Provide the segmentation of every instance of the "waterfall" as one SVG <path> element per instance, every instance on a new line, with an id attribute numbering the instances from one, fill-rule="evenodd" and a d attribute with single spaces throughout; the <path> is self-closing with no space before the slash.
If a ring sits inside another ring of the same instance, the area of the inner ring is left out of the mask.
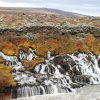
<path id="1" fill-rule="evenodd" d="M 0 57 L 4 59 L 10 67 L 11 64 L 13 68 L 14 67 L 16 71 L 12 73 L 15 77 L 14 79 L 16 80 L 17 84 L 16 88 L 15 89 L 17 98 L 23 97 L 27 97 L 36 95 L 53 94 L 66 93 L 70 92 L 75 91 L 75 88 L 78 88 L 84 85 L 91 84 L 100 84 L 100 68 L 99 63 L 100 59 L 100 55 L 98 56 L 91 54 L 82 53 L 72 54 L 62 55 L 58 55 L 54 57 L 51 57 L 50 52 L 49 50 L 48 53 L 47 59 L 45 59 L 45 62 L 40 64 L 36 65 L 34 70 L 32 72 L 25 70 L 24 67 L 20 61 L 17 60 L 19 59 L 15 56 L 8 56 L 1 52 L 0 53 Z M 35 55 L 34 50 L 33 51 L 30 47 L 30 54 L 28 54 L 22 51 L 20 51 L 19 58 L 22 59 L 30 60 L 30 61 L 34 58 L 38 57 L 39 56 Z M 23 71 L 19 70 L 21 69 L 24 69 Z M 14 63 L 15 62 L 17 63 Z"/>
<path id="2" fill-rule="evenodd" d="M 87 54 L 89 55 L 83 53 L 79 54 L 77 56 L 73 55 L 69 55 L 75 62 L 77 65 L 78 66 L 76 66 L 78 71 L 79 69 L 82 75 L 86 75 L 91 76 L 90 80 L 90 84 L 96 84 L 100 83 L 100 69 L 98 63 L 98 58 L 96 58 L 96 56 L 92 54 Z"/>
<path id="3" fill-rule="evenodd" d="M 73 91 L 69 88 L 65 87 L 60 88 L 62 87 L 55 85 L 47 85 L 49 86 L 45 85 L 35 85 L 31 86 L 27 85 L 28 86 L 23 86 L 17 87 L 17 98 L 22 97 L 27 97 L 37 95 L 51 94 L 65 93 Z"/>
<path id="4" fill-rule="evenodd" d="M 30 54 L 27 53 L 22 50 L 20 50 L 19 57 L 21 61 L 22 59 L 31 61 L 32 59 L 38 57 L 35 53 L 36 50 L 34 50 L 31 48 L 29 48 L 28 52 L 29 50 Z"/>

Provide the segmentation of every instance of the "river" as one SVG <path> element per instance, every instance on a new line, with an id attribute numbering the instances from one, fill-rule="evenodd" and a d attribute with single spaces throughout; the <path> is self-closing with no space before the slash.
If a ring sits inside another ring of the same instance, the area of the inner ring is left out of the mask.
<path id="1" fill-rule="evenodd" d="M 85 86 L 80 88 L 75 91 L 77 92 L 67 93 L 55 94 L 51 95 L 53 94 L 45 95 L 35 96 L 31 97 L 21 98 L 13 99 L 16 100 L 100 100 L 100 85 L 88 85 L 90 86 Z"/>

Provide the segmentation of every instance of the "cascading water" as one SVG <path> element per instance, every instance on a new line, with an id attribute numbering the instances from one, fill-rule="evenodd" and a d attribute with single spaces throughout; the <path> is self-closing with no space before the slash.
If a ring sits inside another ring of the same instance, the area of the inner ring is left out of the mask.
<path id="1" fill-rule="evenodd" d="M 70 77 L 62 74 L 59 72 L 58 68 L 51 63 L 43 63 L 45 64 L 40 64 L 35 67 L 34 72 L 35 70 L 35 75 L 27 71 L 23 72 L 24 73 L 20 72 L 16 72 L 15 75 L 16 75 L 15 80 L 17 81 L 18 85 L 16 91 L 17 89 L 17 97 L 24 97 L 36 95 L 50 94 L 65 93 L 66 93 L 74 90 L 72 89 L 71 88 L 69 84 L 73 83 L 72 82 L 70 79 Z"/>
<path id="2" fill-rule="evenodd" d="M 90 84 L 96 84 L 100 83 L 100 67 L 98 63 L 99 55 L 97 58 L 96 56 L 92 54 L 87 54 L 89 55 L 82 53 L 80 54 L 76 55 L 78 56 L 72 55 L 68 55 L 74 60 L 76 64 L 75 68 L 76 67 L 79 72 L 80 70 L 81 75 L 85 75 L 90 76 Z"/>
<path id="3" fill-rule="evenodd" d="M 13 74 L 17 83 L 17 86 L 14 91 L 14 97 L 18 98 L 21 97 L 27 97 L 36 95 L 51 94 L 66 93 L 74 91 L 76 87 L 77 88 L 87 84 L 100 84 L 100 61 L 100 55 L 98 56 L 91 54 L 80 53 L 76 54 L 58 55 L 54 57 L 52 57 L 50 56 L 50 52 L 48 52 L 48 54 L 47 58 L 44 63 L 38 64 L 33 71 L 33 72 L 26 71 L 24 67 L 20 61 L 18 60 L 16 56 L 8 56 L 0 52 L 0 57 L 1 57 L 6 60 L 7 64 L 10 66 L 12 65 L 15 69 L 16 70 Z M 19 58 L 20 59 L 32 60 L 33 59 L 37 57 L 34 52 L 34 50 L 30 49 L 31 53 L 29 55 L 23 51 L 20 51 Z M 11 63 L 11 62 L 15 62 L 15 63 Z M 21 70 L 22 69 L 24 70 Z"/>

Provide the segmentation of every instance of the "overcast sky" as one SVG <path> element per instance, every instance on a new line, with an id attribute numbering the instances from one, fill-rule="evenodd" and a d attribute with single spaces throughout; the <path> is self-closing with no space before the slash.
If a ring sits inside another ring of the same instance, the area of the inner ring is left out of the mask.
<path id="1" fill-rule="evenodd" d="M 46 8 L 51 8 L 58 9 L 66 11 L 74 12 L 83 14 L 96 16 L 100 16 L 100 0 L 0 0 L 0 7 L 36 7 L 34 8 L 38 7 L 41 8 L 39 7 Z"/>

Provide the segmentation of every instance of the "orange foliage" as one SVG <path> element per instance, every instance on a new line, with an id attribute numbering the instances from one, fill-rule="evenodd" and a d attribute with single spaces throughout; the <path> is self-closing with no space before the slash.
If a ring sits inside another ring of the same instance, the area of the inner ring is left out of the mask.
<path id="1" fill-rule="evenodd" d="M 2 51 L 7 55 L 15 55 L 15 51 L 13 49 L 3 48 Z"/>
<path id="2" fill-rule="evenodd" d="M 94 52 L 96 54 L 100 54 L 100 41 L 95 38 L 92 34 L 87 34 L 85 38 L 81 40 L 76 38 L 77 39 L 72 38 L 67 35 L 51 34 L 44 34 L 44 33 L 42 34 L 38 33 L 35 39 L 32 41 L 31 42 L 27 40 L 23 39 L 20 40 L 20 39 L 13 42 L 7 42 L 9 43 L 3 42 L 3 44 L 0 44 L 0 50 L 2 50 L 5 54 L 10 55 L 18 55 L 20 49 L 22 49 L 27 52 L 28 52 L 29 47 L 31 47 L 35 49 L 36 49 L 36 54 L 40 56 L 46 56 L 49 49 L 52 53 L 52 55 L 61 54 L 74 53 L 79 51 L 90 52 Z"/>
<path id="3" fill-rule="evenodd" d="M 15 86 L 16 84 L 11 73 L 11 69 L 12 70 L 10 67 L 3 65 L 5 64 L 0 64 L 0 89 L 1 91 L 4 87 Z"/>
<path id="4" fill-rule="evenodd" d="M 88 33 L 90 34 L 87 34 L 85 38 L 85 43 L 86 41 L 87 46 L 92 47 L 90 46 L 94 45 L 96 39 L 95 38 L 92 34 Z"/>
<path id="5" fill-rule="evenodd" d="M 23 47 L 28 48 L 32 45 L 31 44 L 29 41 L 25 41 L 23 44 Z"/>
<path id="6" fill-rule="evenodd" d="M 0 58 L 0 64 L 4 63 L 6 61 L 4 59 Z"/>
<path id="7" fill-rule="evenodd" d="M 23 60 L 22 63 L 25 67 L 28 71 L 29 70 L 34 69 L 34 68 L 37 64 L 42 63 L 45 61 L 44 58 L 36 58 L 31 61 Z"/>
<path id="8" fill-rule="evenodd" d="M 89 51 L 94 53 L 98 55 L 99 53 L 100 55 L 100 40 L 98 40 L 91 34 L 87 34 L 86 38 L 85 36 L 84 42 L 87 46 Z"/>

